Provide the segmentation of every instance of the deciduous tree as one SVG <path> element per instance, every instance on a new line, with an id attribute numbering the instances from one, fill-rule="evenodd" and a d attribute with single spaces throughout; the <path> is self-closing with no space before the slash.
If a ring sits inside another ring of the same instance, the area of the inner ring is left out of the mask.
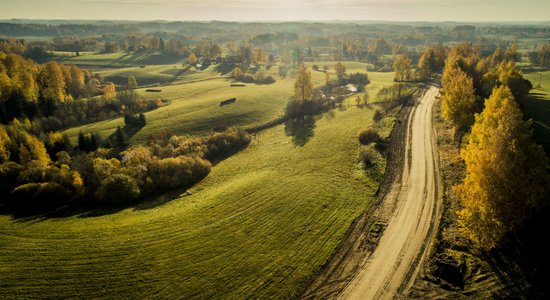
<path id="1" fill-rule="evenodd" d="M 447 120 L 451 121 L 457 129 L 462 129 L 466 128 L 472 124 L 474 120 L 474 115 L 476 107 L 475 96 L 473 84 L 473 80 L 456 65 L 448 65 L 445 70 L 442 81 L 442 88 L 441 105 L 443 117 Z"/>
<path id="2" fill-rule="evenodd" d="M 467 143 L 461 154 L 466 164 L 467 174 L 462 184 L 458 185 L 455 189 L 462 201 L 463 208 L 459 213 L 459 222 L 463 233 L 477 245 L 486 249 L 491 249 L 499 242 L 506 233 L 515 228 L 525 219 L 531 209 L 537 206 L 544 197 L 548 180 L 546 169 L 548 161 L 541 146 L 534 144 L 531 140 L 532 133 L 530 129 L 531 121 L 523 121 L 523 115 L 509 88 L 505 86 L 498 87 L 485 103 L 485 109 L 477 116 Z"/>
<path id="3" fill-rule="evenodd" d="M 401 55 L 394 61 L 393 66 L 395 73 L 395 81 L 405 81 L 410 79 L 411 77 L 412 71 L 411 60 L 405 55 Z"/>

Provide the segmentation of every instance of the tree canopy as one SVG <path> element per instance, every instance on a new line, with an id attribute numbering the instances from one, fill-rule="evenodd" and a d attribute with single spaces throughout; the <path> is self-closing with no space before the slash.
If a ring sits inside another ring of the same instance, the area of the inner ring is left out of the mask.
<path id="1" fill-rule="evenodd" d="M 530 121 L 523 121 L 523 115 L 509 88 L 505 86 L 496 88 L 485 104 L 485 109 L 477 116 L 467 143 L 461 153 L 466 165 L 467 174 L 463 182 L 455 188 L 462 202 L 463 208 L 459 213 L 459 222 L 463 233 L 477 245 L 485 249 L 491 249 L 501 240 L 506 233 L 515 228 L 525 219 L 531 209 L 536 206 L 544 197 L 548 180 L 546 169 L 548 161 L 541 146 L 534 144 L 531 139 Z"/>

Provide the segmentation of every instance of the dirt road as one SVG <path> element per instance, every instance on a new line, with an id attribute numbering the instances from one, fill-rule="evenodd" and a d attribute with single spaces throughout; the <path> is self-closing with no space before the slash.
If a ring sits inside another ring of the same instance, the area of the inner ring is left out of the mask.
<path id="1" fill-rule="evenodd" d="M 437 88 L 431 87 L 421 99 L 416 107 L 412 110 L 409 119 L 406 148 L 402 178 L 401 182 L 395 182 L 383 202 L 393 203 L 387 226 L 382 235 L 376 248 L 344 291 L 339 295 L 339 299 L 391 299 L 408 290 L 418 272 L 419 267 L 424 257 L 434 231 L 437 213 L 440 206 L 438 198 L 439 178 L 432 126 L 432 108 L 438 92 Z"/>

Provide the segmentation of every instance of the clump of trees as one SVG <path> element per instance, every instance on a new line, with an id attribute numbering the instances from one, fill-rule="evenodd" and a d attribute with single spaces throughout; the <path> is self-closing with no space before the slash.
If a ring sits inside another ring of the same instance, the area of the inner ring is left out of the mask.
<path id="1" fill-rule="evenodd" d="M 473 124 L 474 118 L 474 114 L 477 110 L 476 96 L 474 92 L 473 80 L 456 65 L 452 65 L 445 68 L 442 80 L 441 101 L 442 114 L 444 118 L 451 121 L 457 129 L 466 129 Z"/>
<path id="2" fill-rule="evenodd" d="M 276 82 L 276 80 L 271 76 L 266 76 L 263 72 L 259 71 L 255 74 L 255 76 L 248 74 L 244 73 L 239 67 L 235 67 L 232 72 L 231 77 L 236 81 L 247 83 L 267 84 L 271 84 Z"/>
<path id="3" fill-rule="evenodd" d="M 399 82 L 406 81 L 412 79 L 413 73 L 411 60 L 405 55 L 400 55 L 395 60 L 393 64 L 393 67 L 395 74 L 394 80 Z"/>
<path id="4" fill-rule="evenodd" d="M 28 118 L 32 123 L 34 127 L 47 131 L 55 131 L 82 123 L 101 120 L 122 115 L 126 113 L 138 113 L 157 108 L 159 103 L 140 99 L 133 89 L 138 85 L 132 75 L 128 80 L 128 90 L 117 92 L 116 87 L 113 83 L 104 82 L 99 75 L 72 65 L 65 65 L 52 61 L 42 64 L 38 64 L 17 54 L 0 52 L 0 123 L 7 124 L 15 118 L 22 119 Z"/>
<path id="5" fill-rule="evenodd" d="M 463 204 L 463 208 L 459 213 L 459 221 L 464 234 L 482 248 L 491 249 L 500 241 L 505 234 L 519 226 L 533 208 L 537 206 L 547 193 L 548 175 L 546 171 L 548 161 L 541 146 L 534 144 L 531 138 L 530 121 L 524 121 L 522 113 L 509 87 L 500 85 L 485 102 L 485 109 L 476 118 L 466 145 L 461 153 L 466 165 L 467 172 L 463 182 L 455 188 Z"/>
<path id="6" fill-rule="evenodd" d="M 143 113 L 135 114 L 126 113 L 124 116 L 124 121 L 125 125 L 129 126 L 138 127 L 142 127 L 146 125 L 146 119 L 144 114 Z"/>
<path id="7" fill-rule="evenodd" d="M 529 59 L 533 65 L 544 67 L 550 67 L 550 44 L 544 44 L 542 45 L 541 45 L 538 51 L 533 51 L 528 54 L 529 58 Z"/>
<path id="8" fill-rule="evenodd" d="M 296 70 L 294 90 L 294 95 L 288 100 L 286 111 L 286 116 L 290 118 L 303 118 L 307 115 L 312 115 L 322 111 L 334 108 L 348 96 L 356 92 L 361 92 L 365 90 L 365 86 L 370 82 L 367 74 L 361 73 L 356 73 L 348 75 L 343 73 L 335 80 L 331 80 L 330 75 L 326 72 L 326 85 L 318 89 L 314 89 L 311 79 L 311 72 L 304 64 L 300 64 Z M 366 104 L 369 96 L 365 94 L 362 99 L 360 97 L 357 105 Z M 347 84 L 352 84 L 357 88 L 355 92 L 349 90 Z M 342 64 L 340 68 L 345 68 Z"/>
<path id="9" fill-rule="evenodd" d="M 368 145 L 372 143 L 376 143 L 381 141 L 382 139 L 375 129 L 371 128 L 361 130 L 358 135 L 359 142 L 363 145 Z"/>
<path id="10" fill-rule="evenodd" d="M 374 166 L 375 164 L 377 155 L 376 150 L 371 147 L 362 147 L 359 152 L 359 157 L 360 161 L 364 164 L 365 167 L 369 168 Z"/>
<path id="11" fill-rule="evenodd" d="M 211 170 L 211 160 L 219 160 L 245 148 L 250 142 L 250 135 L 242 130 L 231 128 L 204 138 L 193 138 L 179 137 L 172 134 L 164 134 L 151 138 L 146 146 L 136 146 L 126 150 L 127 140 L 123 140 L 124 145 L 118 145 L 116 134 L 114 139 L 115 147 L 110 149 L 102 148 L 102 140 L 95 134 L 79 134 L 77 149 L 62 142 L 66 140 L 61 134 L 53 133 L 44 137 L 33 129 L 30 121 L 21 122 L 16 119 L 8 125 L 0 125 L 0 204 L 19 212 L 34 213 L 47 211 L 68 205 L 117 205 L 131 203 L 154 193 L 180 187 L 190 186 L 205 177 Z"/>
<path id="12" fill-rule="evenodd" d="M 546 195 L 545 186 L 548 182 L 548 161 L 541 147 L 532 142 L 531 122 L 523 120 L 520 104 L 527 96 L 531 85 L 516 67 L 514 61 L 516 57 L 513 46 L 505 51 L 498 47 L 492 54 L 483 57 L 478 49 L 464 42 L 451 50 L 446 62 L 442 82 L 442 115 L 448 121 L 461 133 L 471 130 L 465 142 L 461 154 L 466 166 L 466 175 L 462 183 L 454 188 L 463 205 L 458 215 L 461 230 L 466 237 L 473 241 L 475 245 L 488 250 L 495 247 L 507 233 L 517 228 Z"/>
<path id="13" fill-rule="evenodd" d="M 386 111 L 388 111 L 400 105 L 404 105 L 412 99 L 416 89 L 411 85 L 403 83 L 396 83 L 390 86 L 386 86 L 379 90 L 377 95 L 377 99 L 382 102 L 382 105 Z"/>

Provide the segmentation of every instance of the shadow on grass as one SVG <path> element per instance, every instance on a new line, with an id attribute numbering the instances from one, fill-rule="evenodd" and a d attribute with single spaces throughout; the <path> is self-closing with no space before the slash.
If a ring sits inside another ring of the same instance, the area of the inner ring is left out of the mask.
<path id="1" fill-rule="evenodd" d="M 292 137 L 292 141 L 294 145 L 299 146 L 304 146 L 314 135 L 315 124 L 316 120 L 313 116 L 306 116 L 303 118 L 294 118 L 290 119 L 285 122 L 285 134 Z"/>
<path id="2" fill-rule="evenodd" d="M 172 83 L 175 81 L 182 75 L 189 71 L 191 67 L 190 65 L 186 65 L 186 66 L 176 72 L 172 78 L 171 78 L 169 82 Z"/>
<path id="3" fill-rule="evenodd" d="M 232 72 L 235 67 L 241 67 L 242 69 L 242 66 L 234 65 L 236 64 L 224 63 L 220 63 L 222 64 L 218 64 L 215 68 L 216 72 L 218 72 L 222 75 L 225 75 L 231 72 Z"/>
<path id="4" fill-rule="evenodd" d="M 59 207 L 52 207 L 29 211 L 22 208 L 11 208 L 4 206 L 0 206 L 0 215 L 10 216 L 14 222 L 35 222 L 50 219 L 71 217 L 86 218 L 103 216 L 117 213 L 127 209 L 131 209 L 138 211 L 152 209 L 163 205 L 174 200 L 190 194 L 186 192 L 190 187 L 188 186 L 164 192 L 160 192 L 149 194 L 133 203 L 122 204 L 108 207 L 78 202 L 72 202 Z"/>
<path id="5" fill-rule="evenodd" d="M 524 114 L 525 119 L 533 119 L 533 129 L 535 141 L 543 146 L 547 155 L 550 155 L 550 99 L 547 99 L 548 96 L 542 93 L 535 92 L 530 94 L 526 101 L 521 104 Z"/>

